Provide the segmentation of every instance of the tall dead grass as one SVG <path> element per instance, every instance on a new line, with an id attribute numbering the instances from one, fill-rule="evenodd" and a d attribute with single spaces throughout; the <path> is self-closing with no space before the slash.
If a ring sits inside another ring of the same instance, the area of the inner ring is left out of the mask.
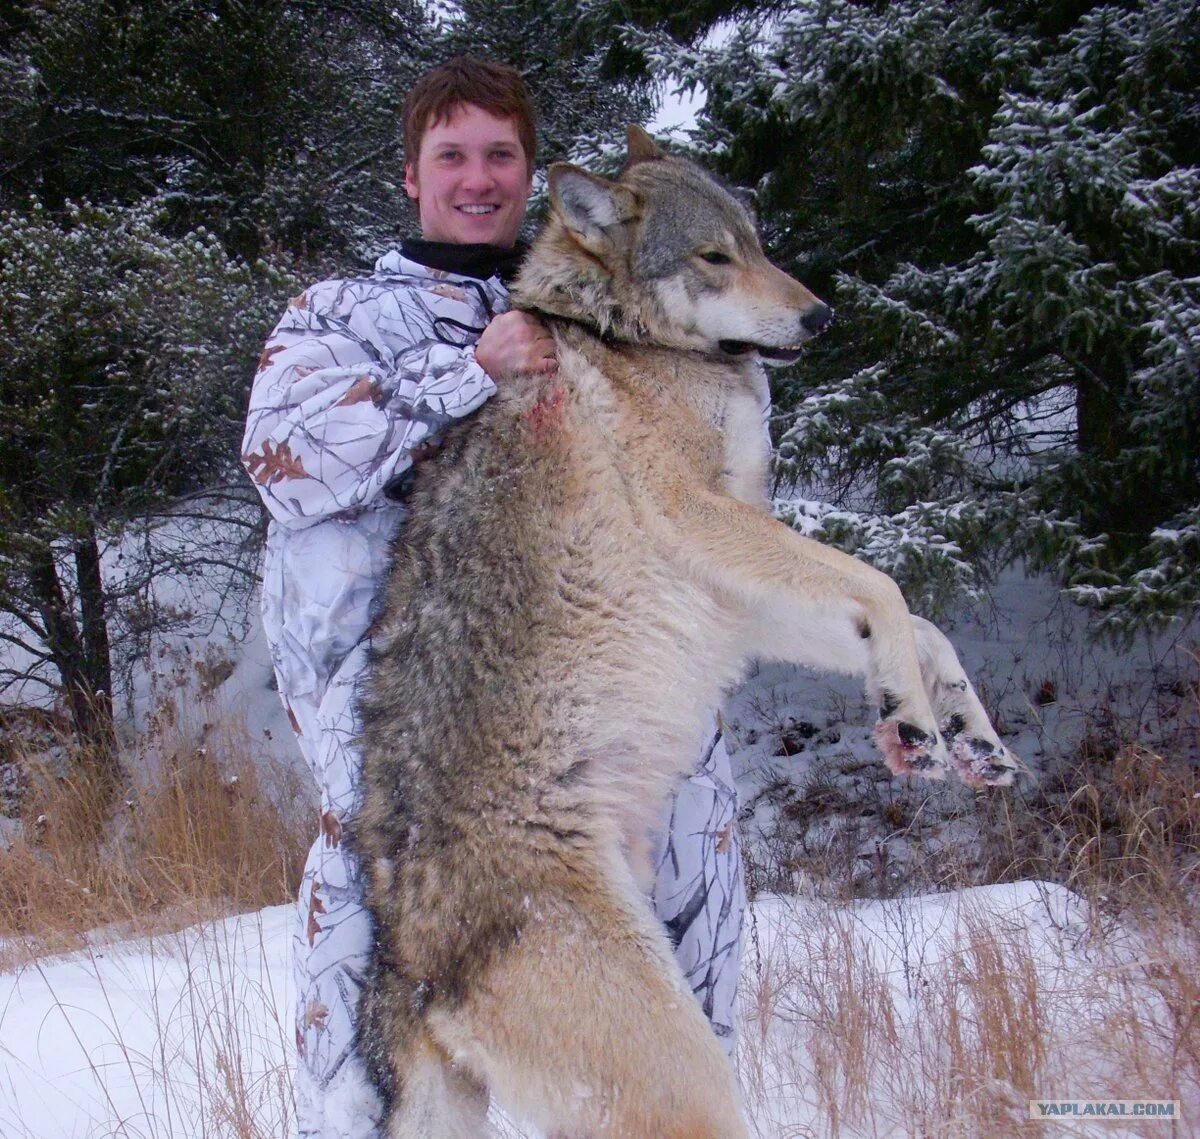
<path id="1" fill-rule="evenodd" d="M 186 671 L 161 689 L 148 727 L 120 756 L 127 783 L 114 791 L 109 773 L 63 735 L 53 739 L 43 717 L 19 755 L 5 755 L 18 775 L 20 822 L 0 856 L 0 968 L 18 976 L 25 999 L 46 1003 L 46 1021 L 66 1030 L 62 1047 L 77 1052 L 97 1094 L 95 1109 L 108 1119 L 87 1133 L 148 1137 L 226 1136 L 230 1139 L 265 1139 L 292 1132 L 294 1110 L 289 1059 L 294 1046 L 286 977 L 273 963 L 287 938 L 263 933 L 264 914 L 240 923 L 213 920 L 294 900 L 312 828 L 312 793 L 296 772 L 263 754 L 265 740 Z M 54 989 L 44 956 L 80 948 L 77 967 L 92 977 L 94 992 L 66 999 Z M 9 1104 L 0 1132 L 39 1139 L 19 1109 L 20 1088 L 7 1088 Z M 146 937 L 132 957 L 109 951 L 110 940 Z M 125 969 L 145 968 L 149 977 L 131 987 Z M 46 1080 L 38 1067 L 20 1074 L 33 1087 Z M 79 1094 L 90 1095 L 85 1077 Z"/>
<path id="2" fill-rule="evenodd" d="M 22 756 L 21 828 L 0 858 L 4 890 L 0 892 L 0 966 L 83 945 L 90 932 L 106 926 L 121 934 L 153 933 L 181 927 L 203 918 L 281 903 L 293 898 L 302 868 L 312 813 L 310 794 L 293 771 L 264 757 L 241 718 L 230 713 L 197 725 L 185 711 L 164 717 L 122 757 L 130 780 L 117 797 L 88 757 L 63 740 L 52 759 L 36 753 Z"/>
<path id="3" fill-rule="evenodd" d="M 1156 1098 L 1182 1101 L 1182 1122 L 1077 1123 L 1053 1134 L 1181 1136 L 1194 1133 L 1200 1110 L 1200 923 L 1196 919 L 1200 845 L 1200 781 L 1189 740 L 1176 751 L 1122 743 L 1112 735 L 1087 740 L 1073 767 L 1025 795 L 990 794 L 983 809 L 980 846 L 970 865 L 942 852 L 927 881 L 947 891 L 987 882 L 1012 884 L 1036 904 L 1016 915 L 968 890 L 931 924 L 918 902 L 902 897 L 861 906 L 818 899 L 780 900 L 768 906 L 745 973 L 739 1069 L 754 1125 L 762 1139 L 858 1136 L 987 1137 L 1047 1133 L 1052 1125 L 1028 1119 L 1030 1100 Z M 23 815 L 25 835 L 0 854 L 0 932 L 11 960 L 83 945 L 89 930 L 114 923 L 120 933 L 161 932 L 234 910 L 255 909 L 292 898 L 307 842 L 311 807 L 296 778 L 262 761 L 249 731 L 234 718 L 190 726 L 166 718 L 125 762 L 135 776 L 113 815 L 109 791 L 78 761 L 63 768 L 29 759 Z M 234 999 L 220 963 L 236 954 L 218 941 L 209 970 L 218 980 L 208 996 L 189 986 L 188 1024 L 215 1026 L 220 1040 L 195 1078 L 203 1083 L 216 1133 L 261 1138 L 261 1101 L 288 1103 L 286 1066 L 249 1067 L 243 998 Z M 170 1084 L 170 1066 L 151 1056 L 144 1065 Z M 287 1014 L 279 1012 L 277 1055 L 285 1055 Z M 167 1013 L 157 1037 L 167 1039 L 174 1014 Z"/>
<path id="4" fill-rule="evenodd" d="M 1062 883 L 1089 900 L 1097 921 L 1113 917 L 1151 919 L 1156 915 L 1187 924 L 1195 921 L 1200 893 L 1200 768 L 1195 740 L 1181 741 L 1175 751 L 1092 736 L 1084 740 L 1073 762 L 1044 779 L 1033 792 L 1020 796 L 998 795 L 984 801 L 979 864 L 971 874 L 975 882 L 1041 879 Z"/>
<path id="5" fill-rule="evenodd" d="M 982 1137 L 1035 1134 L 1183 1136 L 1200 1127 L 1200 783 L 1194 738 L 1180 738 L 1172 751 L 1114 741 L 1087 740 L 1070 768 L 1027 795 L 993 794 L 987 802 L 974 862 L 946 857 L 927 873 L 943 891 L 946 917 L 934 926 L 920 916 L 929 897 L 845 904 L 822 897 L 776 901 L 775 931 L 764 931 L 756 983 L 745 996 L 740 1068 L 759 1136 Z M 1075 1122 L 1069 1127 L 1029 1119 L 1031 1099 L 1179 1099 L 1182 1121 Z M 1035 882 L 1044 903 L 1040 914 L 1006 912 L 1004 898 L 1030 892 Z M 980 891 L 965 889 L 982 881 L 1002 884 Z"/>
<path id="6" fill-rule="evenodd" d="M 799 903 L 779 916 L 775 953 L 744 1002 L 745 1033 L 738 1064 L 757 1134 L 766 1139 L 787 1136 L 866 1136 L 990 1137 L 1046 1133 L 1046 1123 L 1029 1119 L 1029 1101 L 1057 1099 L 1109 1100 L 1147 1098 L 1181 1101 L 1182 1122 L 1124 1120 L 1118 1135 L 1191 1135 L 1200 1102 L 1200 1030 L 1197 1025 L 1200 938 L 1168 929 L 1133 932 L 1107 941 L 1040 938 L 1008 920 L 995 899 L 973 908 L 972 894 L 965 894 L 948 943 L 931 952 L 923 929 L 906 945 L 888 944 L 888 929 L 864 928 L 852 910 L 832 908 L 827 902 Z M 1062 1133 L 1093 1135 L 1114 1133 L 1108 1121 Z M 905 970 L 897 959 L 903 954 L 927 955 L 920 968 Z M 1051 896 L 1044 916 L 1048 927 L 1059 917 Z M 870 906 L 902 908 L 910 903 L 888 900 Z"/>

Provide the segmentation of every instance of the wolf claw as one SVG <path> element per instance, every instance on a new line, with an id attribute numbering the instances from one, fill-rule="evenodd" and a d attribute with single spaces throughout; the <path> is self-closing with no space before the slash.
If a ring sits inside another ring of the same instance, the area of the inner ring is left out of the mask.
<path id="1" fill-rule="evenodd" d="M 1002 746 L 982 738 L 961 736 L 952 743 L 951 751 L 957 771 L 964 783 L 973 786 L 1006 786 L 1011 784 L 1018 765 L 1010 752 Z"/>
<path id="2" fill-rule="evenodd" d="M 938 738 L 907 722 L 893 719 L 879 721 L 874 730 L 874 740 L 893 774 L 920 774 L 926 778 L 937 779 L 944 777 L 946 770 L 946 763 L 937 753 L 941 751 Z"/>

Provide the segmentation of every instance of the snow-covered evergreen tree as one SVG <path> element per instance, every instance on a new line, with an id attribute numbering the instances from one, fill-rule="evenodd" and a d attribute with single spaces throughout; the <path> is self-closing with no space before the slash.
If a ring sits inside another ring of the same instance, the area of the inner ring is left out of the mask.
<path id="1" fill-rule="evenodd" d="M 136 632 L 149 615 L 141 591 L 159 566 L 152 560 L 118 581 L 101 567 L 105 551 L 133 526 L 147 533 L 188 494 L 228 482 L 235 465 L 250 360 L 254 358 L 277 308 L 277 296 L 293 284 L 276 272 L 232 260 L 215 237 L 200 230 L 175 239 L 161 233 L 161 219 L 148 205 L 132 209 L 68 205 L 61 219 L 40 208 L 0 214 L 0 536 L 0 638 L 8 647 L 0 674 L 0 695 L 16 684 L 41 683 L 62 692 L 80 735 L 102 746 L 111 741 L 113 637 Z M 188 555 L 193 567 L 236 561 L 235 552 L 194 543 Z"/>
<path id="2" fill-rule="evenodd" d="M 282 248 L 330 273 L 369 261 L 412 226 L 415 217 L 403 189 L 401 104 L 417 73 L 457 52 L 472 52 L 513 64 L 526 76 L 538 107 L 544 156 L 565 158 L 578 138 L 617 133 L 626 121 L 642 121 L 651 111 L 649 78 L 613 61 L 620 48 L 615 26 L 582 19 L 579 6 L 565 1 L 484 3 L 471 0 L 428 6 L 409 0 L 344 0 L 336 5 L 280 0 L 233 4 L 190 0 L 64 0 L 53 5 L 19 4 L 0 14 L 0 207 L 17 208 L 32 195 L 54 210 L 70 199 L 129 205 L 151 195 L 169 210 L 168 223 L 177 234 L 204 225 L 237 254 L 252 258 Z"/>
<path id="3" fill-rule="evenodd" d="M 394 231 L 407 203 L 398 166 L 401 143 L 399 108 L 409 85 L 428 57 L 430 26 L 423 6 L 409 0 L 346 0 L 332 5 L 288 0 L 230 3 L 189 0 L 64 0 L 54 4 L 10 4 L 0 16 L 0 205 L 18 209 L 32 194 L 53 210 L 69 200 L 130 204 L 153 195 L 168 211 L 167 222 L 177 234 L 204 225 L 232 251 L 251 258 L 281 247 L 305 258 L 359 258 Z"/>
<path id="4" fill-rule="evenodd" d="M 582 21 L 577 7 L 564 2 L 446 3 L 435 9 L 411 0 L 343 0 L 335 5 L 279 0 L 234 4 L 185 0 L 62 0 L 54 5 L 18 3 L 0 10 L 0 594 L 0 696 L 47 684 L 65 697 L 79 732 L 111 757 L 113 664 L 172 619 L 154 606 L 151 579 L 162 570 L 185 575 L 203 564 L 207 579 L 250 567 L 228 531 L 209 527 L 214 496 L 236 455 L 247 390 L 265 334 L 299 279 L 354 270 L 413 228 L 416 218 L 404 192 L 401 105 L 417 73 L 459 51 L 512 62 L 526 75 L 541 113 L 543 158 L 566 157 L 576 139 L 610 136 L 650 111 L 648 77 L 610 59 L 621 50 L 615 27 Z M 141 553 L 115 569 L 114 545 L 128 551 L 136 529 Z"/>
<path id="5" fill-rule="evenodd" d="M 781 424 L 780 487 L 800 487 L 825 504 L 788 508 L 799 523 L 895 571 L 918 606 L 928 607 L 1015 554 L 1058 567 L 1076 599 L 1103 606 L 1112 628 L 1190 611 L 1196 602 L 1200 469 L 1198 351 L 1200 236 L 1200 12 L 1194 0 L 1149 0 L 1143 4 L 891 3 L 813 0 L 765 7 L 725 44 L 701 50 L 655 36 L 640 39 L 660 68 L 709 92 L 696 147 L 734 177 L 757 186 L 767 240 L 778 256 L 837 306 L 841 324 L 777 390 L 795 417 Z"/>

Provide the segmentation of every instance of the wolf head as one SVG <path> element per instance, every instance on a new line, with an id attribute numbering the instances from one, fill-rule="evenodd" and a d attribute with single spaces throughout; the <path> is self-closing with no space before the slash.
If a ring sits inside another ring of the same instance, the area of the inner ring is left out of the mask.
<path id="1" fill-rule="evenodd" d="M 693 163 L 665 154 L 643 130 L 630 126 L 628 166 L 616 182 L 567 164 L 553 164 L 548 171 L 552 216 L 527 259 L 513 291 L 518 306 L 577 320 L 619 340 L 733 356 L 757 351 L 765 360 L 794 360 L 802 343 L 828 325 L 832 312 L 798 282 L 769 263 L 763 253 L 749 212 L 734 196 Z"/>

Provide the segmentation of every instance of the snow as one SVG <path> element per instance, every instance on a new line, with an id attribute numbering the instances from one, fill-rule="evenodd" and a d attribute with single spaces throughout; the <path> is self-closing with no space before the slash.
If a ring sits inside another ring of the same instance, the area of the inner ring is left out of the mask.
<path id="1" fill-rule="evenodd" d="M 7 1139 L 217 1139 L 288 1134 L 294 1115 L 290 1082 L 292 982 L 289 959 L 293 908 L 280 906 L 146 939 L 123 941 L 97 930 L 85 951 L 0 973 L 0 1135 Z M 1083 900 L 1057 884 L 1026 882 L 894 899 L 837 903 L 823 901 L 802 877 L 789 883 L 800 895 L 760 894 L 750 916 L 743 964 L 742 1037 L 738 1061 L 752 1133 L 763 1139 L 828 1132 L 820 1074 L 828 1044 L 815 1027 L 827 1012 L 821 990 L 826 974 L 851 957 L 882 987 L 901 1042 L 912 1041 L 913 1055 L 929 1051 L 927 991 L 968 967 L 979 932 L 1029 957 L 1063 1024 L 1088 1019 L 1094 992 L 1103 992 L 1113 956 L 1134 956 L 1131 939 L 1110 935 L 1099 949 L 1090 937 L 1094 919 Z M 976 681 L 986 688 L 1008 726 L 1007 742 L 1035 769 L 1089 730 L 1097 703 L 1148 715 L 1144 702 L 1177 645 L 1147 638 L 1136 651 L 1117 653 L 1087 640 L 1083 613 L 1063 604 L 1049 583 L 1010 572 L 997 585 L 990 604 L 962 617 L 950 632 Z M 858 684 L 765 663 L 726 707 L 751 850 L 770 833 L 781 799 L 765 792 L 784 783 L 790 795 L 820 775 L 845 782 L 850 801 L 863 800 L 862 779 L 899 795 L 911 781 L 889 779 L 870 750 L 870 714 Z M 277 724 L 277 743 L 288 744 L 257 632 L 237 652 L 221 698 L 256 722 Z M 869 1075 L 871 1107 L 860 1127 L 846 1126 L 843 1134 L 897 1134 L 895 1083 L 908 1076 L 882 1067 Z M 899 867 L 920 854 L 903 835 L 869 839 Z M 813 726 L 794 755 L 779 755 L 780 728 L 790 718 Z M 494 1111 L 493 1120 L 502 1139 L 539 1139 Z M 959 819 L 947 825 L 942 841 L 970 841 L 970 822 Z M 1030 694 L 1052 677 L 1056 700 L 1040 707 Z M 972 795 L 950 784 L 928 793 L 952 798 Z M 1022 1100 L 1008 1103 L 1014 1122 L 1028 1107 Z M 1105 1135 L 1127 1134 L 1108 1123 Z"/>
<path id="2" fill-rule="evenodd" d="M 290 1084 L 285 1059 L 289 1051 L 291 988 L 290 958 L 291 907 L 282 906 L 198 926 L 168 936 L 108 944 L 101 937 L 85 952 L 39 962 L 0 977 L 0 1134 L 10 1139 L 86 1139 L 120 1135 L 121 1139 L 184 1139 L 237 1134 L 234 1115 L 248 1103 L 262 1135 L 282 1134 Z"/>
<path id="3" fill-rule="evenodd" d="M 288 1029 L 291 980 L 286 954 L 291 907 L 274 907 L 151 939 L 93 945 L 89 950 L 0 975 L 0 1134 L 13 1139 L 187 1139 L 284 1134 L 291 1118 Z M 1020 945 L 1046 988 L 1081 993 L 1102 980 L 1114 956 L 1100 957 L 1089 938 L 1090 916 L 1085 902 L 1060 885 L 1022 882 L 950 893 L 837 907 L 796 897 L 762 896 L 754 907 L 743 978 L 743 1034 L 738 1061 L 753 1131 L 760 1139 L 822 1132 L 827 1120 L 813 1091 L 784 1070 L 791 1064 L 807 1065 L 807 1024 L 821 1013 L 793 999 L 762 1007 L 762 974 L 785 978 L 796 966 L 814 974 L 829 970 L 830 948 L 851 953 L 872 976 L 881 978 L 901 1036 L 920 1033 L 925 989 L 969 957 L 982 931 L 992 931 L 1000 950 Z M 538 1139 L 493 1108 L 492 1119 L 504 1139 Z M 1079 1018 L 1086 1010 L 1068 998 L 1057 1007 L 1059 1019 Z M 1109 935 L 1119 960 L 1133 961 L 1138 949 Z M 864 1133 L 901 1134 L 881 1116 Z"/>
<path id="4" fill-rule="evenodd" d="M 292 909 L 282 906 L 200 925 L 167 936 L 109 944 L 100 939 L 88 950 L 0 975 L 0 1134 L 13 1139 L 149 1139 L 281 1134 L 290 1115 L 288 1067 L 291 979 L 287 960 Z M 748 1006 L 756 972 L 767 962 L 805 951 L 805 942 L 832 924 L 843 924 L 904 1002 L 922 973 L 935 974 L 958 953 L 980 922 L 1002 923 L 1010 937 L 1019 930 L 1046 968 L 1060 968 L 1066 954 L 1075 969 L 1087 964 L 1069 945 L 1088 925 L 1085 903 L 1060 886 L 1026 882 L 901 901 L 873 902 L 834 911 L 823 904 L 776 896 L 761 897 L 753 913 L 754 945 L 746 952 L 744 998 Z M 772 1137 L 820 1122 L 803 1096 L 792 1095 L 754 1107 Z M 514 1137 L 522 1133 L 496 1115 L 501 1130 Z M 788 1032 L 787 1018 L 780 1017 L 773 1030 Z"/>
<path id="5" fill-rule="evenodd" d="M 294 1116 L 289 1068 L 292 1052 L 291 906 L 280 906 L 142 940 L 122 941 L 102 930 L 90 935 L 88 950 L 0 974 L 0 1135 L 7 1139 L 217 1139 L 288 1134 Z M 827 1132 L 826 1109 L 813 1068 L 824 1046 L 814 1033 L 822 999 L 813 989 L 840 953 L 870 965 L 916 1055 L 931 1047 L 922 1033 L 923 989 L 961 966 L 981 928 L 1030 954 L 1050 993 L 1071 976 L 1074 993 L 1102 991 L 1105 964 L 1088 943 L 1090 916 L 1083 901 L 1058 885 L 1030 882 L 882 901 L 830 904 L 804 873 L 768 885 L 800 891 L 796 897 L 761 893 L 750 917 L 743 967 L 743 1039 L 738 1060 L 752 1126 L 762 1139 Z M 938 786 L 889 777 L 870 746 L 871 713 L 859 682 L 763 663 L 725 708 L 750 852 L 760 862 L 783 809 L 816 780 L 840 788 L 853 821 L 827 814 L 814 824 L 814 842 L 834 843 L 840 830 L 861 843 L 853 857 L 869 887 L 880 885 L 880 871 L 906 873 L 941 847 L 973 841 L 972 792 L 952 782 Z M 1049 581 L 1008 571 L 985 600 L 947 627 L 966 665 L 1004 724 L 1006 743 L 1037 772 L 1087 733 L 1100 713 L 1154 721 L 1153 695 L 1190 643 L 1183 636 L 1146 638 L 1121 653 L 1087 639 L 1086 614 L 1064 603 Z M 231 667 L 212 700 L 264 731 L 262 747 L 284 757 L 294 752 L 256 621 L 239 645 L 168 639 L 151 675 L 136 677 L 129 710 L 139 721 L 171 685 L 184 692 L 202 660 L 227 654 Z M 926 831 L 888 824 L 886 810 L 864 821 L 867 807 L 915 795 Z M 793 990 L 764 1003 L 764 977 L 800 978 Z M 895 1118 L 867 1113 L 864 1134 L 897 1134 Z M 894 1074 L 877 1073 L 879 1103 L 895 1104 Z M 495 1113 L 503 1139 L 537 1139 Z M 1068 1009 L 1088 1009 L 1087 995 L 1063 997 Z M 1054 699 L 1040 704 L 1036 694 L 1052 682 Z M 785 731 L 794 735 L 787 755 L 779 747 Z"/>

